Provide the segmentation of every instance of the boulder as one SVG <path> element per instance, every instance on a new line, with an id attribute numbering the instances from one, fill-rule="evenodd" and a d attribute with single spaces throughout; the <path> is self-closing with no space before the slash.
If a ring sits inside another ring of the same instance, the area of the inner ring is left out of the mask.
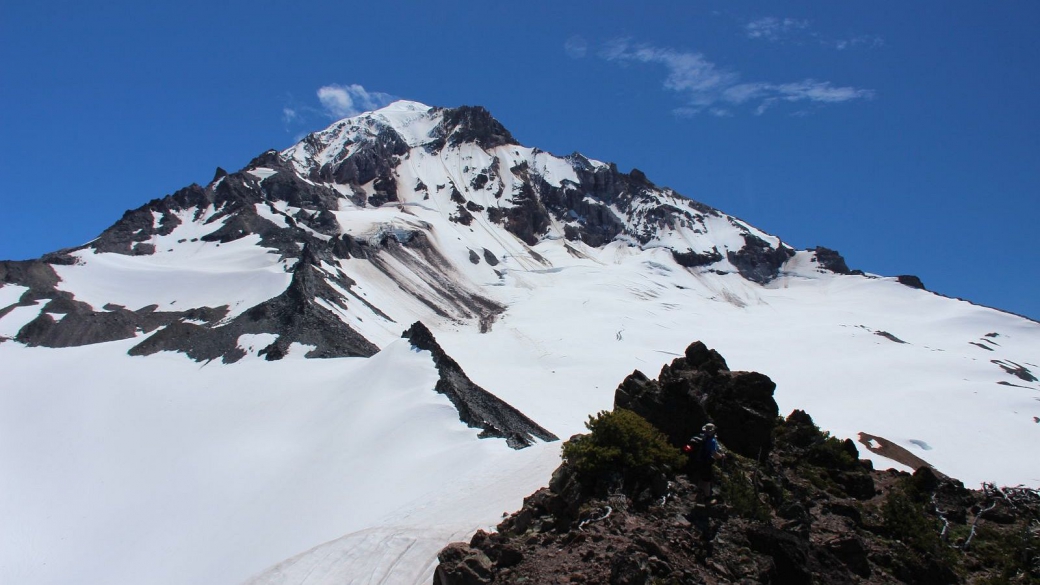
<path id="1" fill-rule="evenodd" d="M 434 574 L 434 585 L 484 585 L 492 582 L 492 563 L 489 557 L 481 551 L 462 543 L 455 543 L 448 546 L 438 554 L 439 564 Z"/>

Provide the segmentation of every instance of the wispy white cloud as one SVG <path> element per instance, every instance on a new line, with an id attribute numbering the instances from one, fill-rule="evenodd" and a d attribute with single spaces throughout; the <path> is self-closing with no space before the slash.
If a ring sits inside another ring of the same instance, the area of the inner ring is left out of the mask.
<path id="1" fill-rule="evenodd" d="M 815 104 L 829 104 L 861 99 L 872 99 L 874 90 L 851 87 L 834 86 L 831 82 L 812 79 L 785 83 L 757 82 L 743 82 L 739 73 L 718 66 L 699 53 L 680 51 L 643 44 L 634 45 L 627 39 L 618 39 L 606 44 L 599 55 L 604 59 L 621 64 L 641 63 L 663 65 L 667 72 L 663 87 L 681 95 L 686 103 L 673 111 L 680 116 L 692 116 L 704 111 L 717 116 L 731 115 L 734 107 L 754 104 L 754 113 L 759 116 L 775 105 L 784 102 L 803 102 Z"/>
<path id="2" fill-rule="evenodd" d="M 863 47 L 864 48 L 876 48 L 884 46 L 884 41 L 882 37 L 875 35 L 860 35 L 845 39 L 829 40 L 821 41 L 822 44 L 833 47 L 838 50 L 843 50 Z"/>
<path id="3" fill-rule="evenodd" d="M 327 118 L 338 119 L 357 115 L 363 112 L 380 108 L 399 98 L 386 93 L 369 91 L 359 84 L 342 85 L 332 84 L 320 87 L 316 92 L 318 104 L 304 102 L 296 99 L 290 94 L 286 96 L 281 116 L 286 132 L 298 138 L 305 135 L 317 124 L 325 124 L 322 120 Z"/>
<path id="4" fill-rule="evenodd" d="M 344 85 L 330 84 L 317 89 L 317 95 L 324 113 L 329 117 L 334 119 L 355 116 L 363 112 L 380 108 L 395 100 L 394 96 L 380 92 L 369 92 L 362 86 L 358 84 Z"/>
<path id="5" fill-rule="evenodd" d="M 799 44 L 808 43 L 814 43 L 839 50 L 858 48 L 877 48 L 884 45 L 884 39 L 877 35 L 857 35 L 845 38 L 828 38 L 813 30 L 810 21 L 805 19 L 783 18 L 769 16 L 756 19 L 744 24 L 744 33 L 747 38 L 772 42 L 786 42 Z"/>
<path id="6" fill-rule="evenodd" d="M 801 32 L 809 29 L 809 21 L 805 20 L 789 18 L 764 17 L 752 21 L 746 24 L 744 30 L 748 38 L 772 41 L 779 41 Z"/>
<path id="7" fill-rule="evenodd" d="M 567 39 L 564 45 L 564 50 L 569 57 L 573 59 L 580 59 L 586 56 L 588 48 L 588 44 L 586 40 L 579 35 L 574 35 Z"/>

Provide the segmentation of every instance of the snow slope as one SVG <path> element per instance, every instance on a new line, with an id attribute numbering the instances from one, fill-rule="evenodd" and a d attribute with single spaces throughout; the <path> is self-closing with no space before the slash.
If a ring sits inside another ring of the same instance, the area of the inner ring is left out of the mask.
<path id="1" fill-rule="evenodd" d="M 6 522 L 0 538 L 0 574 L 4 583 L 231 583 L 240 582 L 267 565 L 347 533 L 394 529 L 398 538 L 430 539 L 425 526 L 449 525 L 438 533 L 443 539 L 485 525 L 539 486 L 557 450 L 551 444 L 517 454 L 501 441 L 476 441 L 474 431 L 459 424 L 457 414 L 446 398 L 431 391 L 437 376 L 428 352 L 414 352 L 402 339 L 370 359 L 306 360 L 294 354 L 276 363 L 249 358 L 231 366 L 200 366 L 178 354 L 135 358 L 125 356 L 126 342 L 44 351 L 4 345 L 0 365 L 10 383 L 0 395 L 1 513 Z M 436 511 L 426 508 L 443 493 L 465 499 L 490 488 L 497 494 L 493 506 L 458 507 L 454 501 Z M 56 359 L 63 365 L 42 381 L 38 373 Z"/>
<path id="2" fill-rule="evenodd" d="M 438 549 L 496 522 L 548 479 L 559 460 L 559 443 L 539 443 L 518 452 L 463 425 L 447 398 L 433 391 L 438 376 L 428 353 L 412 351 L 399 335 L 420 319 L 473 380 L 561 438 L 581 431 L 588 415 L 611 407 L 615 387 L 635 368 L 653 376 L 695 339 L 721 351 L 733 370 L 759 370 L 774 379 L 782 415 L 800 407 L 834 435 L 856 439 L 860 432 L 886 437 L 970 486 L 982 482 L 1040 484 L 1040 323 L 902 285 L 894 279 L 827 268 L 822 253 L 792 250 L 777 237 L 614 167 L 576 155 L 564 159 L 517 143 L 486 112 L 401 103 L 337 123 L 282 152 L 267 152 L 241 171 L 135 210 L 96 240 L 49 263 L 0 265 L 0 518 L 0 583 L 429 583 Z M 373 356 L 303 359 L 311 351 L 351 355 L 300 343 L 291 312 L 335 318 L 381 350 Z M 199 338 L 224 331 L 249 317 L 223 358 L 197 362 L 173 350 L 132 357 L 127 353 L 172 330 Z M 278 342 L 290 349 L 279 362 L 259 359 Z M 97 344 L 94 322 L 122 322 Z M 879 467 L 901 466 L 861 449 Z M 67 324 L 60 338 L 38 334 Z"/>

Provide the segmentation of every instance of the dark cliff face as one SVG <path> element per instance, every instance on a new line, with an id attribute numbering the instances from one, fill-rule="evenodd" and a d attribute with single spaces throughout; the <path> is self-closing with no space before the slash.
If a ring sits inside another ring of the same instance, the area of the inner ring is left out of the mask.
<path id="1" fill-rule="evenodd" d="M 538 583 L 590 583 L 620 585 L 659 583 L 862 583 L 867 584 L 1040 583 L 1040 491 L 1024 488 L 997 488 L 989 484 L 975 492 L 925 466 L 912 475 L 892 470 L 878 471 L 861 459 L 852 441 L 840 441 L 819 430 L 809 415 L 797 410 L 785 419 L 761 417 L 769 408 L 772 386 L 762 374 L 729 372 L 723 357 L 696 342 L 655 381 L 634 373 L 617 390 L 617 404 L 640 414 L 671 437 L 683 437 L 690 427 L 713 417 L 728 457 L 716 465 L 713 495 L 706 499 L 682 469 L 663 473 L 656 487 L 619 485 L 606 494 L 567 461 L 555 472 L 548 486 L 526 498 L 522 509 L 503 520 L 494 533 L 477 532 L 468 543 L 452 543 L 440 553 L 434 581 L 438 585 Z M 768 428 L 771 448 L 744 458 L 752 444 L 740 445 L 742 430 L 756 434 Z M 719 414 L 742 410 L 755 413 L 748 421 L 736 423 Z M 742 374 L 758 380 L 742 391 Z"/>

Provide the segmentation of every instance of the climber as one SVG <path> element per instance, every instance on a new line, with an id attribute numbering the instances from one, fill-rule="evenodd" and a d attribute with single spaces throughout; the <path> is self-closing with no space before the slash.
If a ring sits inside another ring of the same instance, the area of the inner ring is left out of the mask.
<path id="1" fill-rule="evenodd" d="M 683 451 L 689 458 L 689 477 L 695 481 L 700 493 L 700 499 L 710 502 L 714 478 L 714 462 L 724 459 L 725 455 L 715 436 L 716 428 L 713 423 L 707 423 L 702 428 L 701 433 L 691 438 L 688 444 L 684 446 Z"/>

